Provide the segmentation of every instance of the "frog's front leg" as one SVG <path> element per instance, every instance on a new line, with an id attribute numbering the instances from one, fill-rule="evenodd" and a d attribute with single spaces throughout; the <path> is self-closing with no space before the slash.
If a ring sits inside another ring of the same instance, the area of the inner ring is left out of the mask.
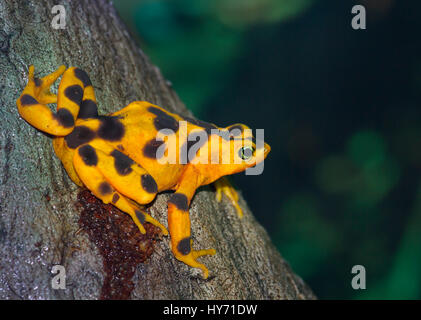
<path id="1" fill-rule="evenodd" d="M 183 177 L 174 194 L 172 194 L 168 202 L 168 225 L 171 238 L 171 248 L 174 255 L 177 259 L 192 267 L 202 269 L 204 279 L 208 278 L 209 271 L 205 265 L 197 261 L 197 258 L 204 255 L 215 255 L 215 249 L 197 250 L 192 250 L 191 227 L 189 213 L 189 204 L 196 190 L 200 185 L 197 175 L 191 167 L 184 172 Z"/>
<path id="2" fill-rule="evenodd" d="M 217 202 L 221 202 L 222 198 L 222 194 L 225 194 L 235 208 L 239 217 L 242 218 L 243 216 L 243 212 L 241 207 L 239 206 L 238 201 L 238 196 L 237 192 L 228 180 L 227 178 L 223 177 L 214 182 L 214 185 L 216 189 L 216 198 Z"/>
<path id="3" fill-rule="evenodd" d="M 129 199 L 136 201 L 140 205 L 149 203 L 155 198 L 157 191 L 157 186 L 155 181 L 152 176 L 147 173 L 146 170 L 118 150 L 112 148 L 100 141 L 94 142 L 83 145 L 77 148 L 74 154 L 73 164 L 76 172 L 83 183 L 93 194 L 105 203 L 111 203 L 124 212 L 130 215 L 133 220 L 138 227 L 141 233 L 145 233 L 143 223 L 148 222 L 160 228 L 165 236 L 168 234 L 167 229 L 138 206 L 132 203 Z"/>

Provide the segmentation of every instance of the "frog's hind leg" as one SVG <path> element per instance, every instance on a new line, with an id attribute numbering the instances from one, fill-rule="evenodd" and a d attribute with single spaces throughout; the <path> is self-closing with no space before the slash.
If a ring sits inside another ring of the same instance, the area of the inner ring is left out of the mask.
<path id="1" fill-rule="evenodd" d="M 97 103 L 93 87 L 88 74 L 82 69 L 75 67 L 69 67 L 64 73 L 58 89 L 57 102 L 57 110 L 68 108 L 74 119 L 79 118 L 79 119 L 96 118 L 98 117 Z"/>
<path id="2" fill-rule="evenodd" d="M 16 102 L 20 115 L 30 124 L 40 130 L 55 136 L 64 136 L 69 134 L 73 130 L 76 118 L 94 117 L 97 113 L 96 102 L 92 85 L 86 73 L 81 69 L 72 67 L 68 69 L 63 65 L 59 67 L 56 71 L 42 78 L 38 78 L 34 77 L 34 66 L 29 66 L 28 82 L 21 95 Z M 58 95 L 50 93 L 50 86 L 63 74 L 58 91 Z M 46 105 L 52 103 L 57 103 L 57 112 L 55 113 Z"/>
<path id="3" fill-rule="evenodd" d="M 128 157 L 120 152 L 111 148 L 111 153 L 103 144 L 101 149 L 89 143 L 79 147 L 74 154 L 73 164 L 77 174 L 86 187 L 97 197 L 105 203 L 111 203 L 124 212 L 129 214 L 142 233 L 146 233 L 142 223 L 148 222 L 160 228 L 165 236 L 168 234 L 167 229 L 138 206 L 128 200 L 131 199 L 142 205 L 149 203 L 154 199 L 157 191 L 157 187 L 155 181 L 144 169 L 134 162 Z"/>
<path id="4" fill-rule="evenodd" d="M 54 150 L 56 154 L 61 161 L 66 171 L 73 182 L 82 188 L 84 185 L 82 181 L 81 181 L 74 168 L 73 162 L 74 154 L 74 149 L 70 149 L 65 142 L 65 137 L 54 137 L 53 140 L 53 144 Z"/>

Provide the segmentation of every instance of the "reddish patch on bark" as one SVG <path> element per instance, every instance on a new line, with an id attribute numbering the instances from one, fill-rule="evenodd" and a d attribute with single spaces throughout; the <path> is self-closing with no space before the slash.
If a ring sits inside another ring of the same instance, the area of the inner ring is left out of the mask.
<path id="1" fill-rule="evenodd" d="M 137 265 L 144 262 L 154 251 L 153 247 L 156 240 L 162 238 L 161 230 L 149 223 L 145 223 L 146 235 L 141 234 L 137 227 L 129 215 L 122 212 L 110 204 L 104 204 L 87 190 L 83 190 L 78 195 L 78 200 L 77 205 L 82 208 L 79 224 L 82 229 L 87 232 L 90 240 L 96 244 L 103 258 L 103 262 L 104 270 L 106 275 L 102 289 L 100 299 L 129 299 L 134 286 L 132 280 Z"/>

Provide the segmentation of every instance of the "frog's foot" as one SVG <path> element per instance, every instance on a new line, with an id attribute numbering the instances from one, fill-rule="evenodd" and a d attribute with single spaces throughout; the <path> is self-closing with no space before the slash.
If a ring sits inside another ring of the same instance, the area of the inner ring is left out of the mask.
<path id="1" fill-rule="evenodd" d="M 58 104 L 56 114 L 47 106 L 47 104 L 60 102 L 60 98 L 50 92 L 50 86 L 56 81 L 59 76 L 63 74 L 66 68 L 65 66 L 61 66 L 54 72 L 40 79 L 34 76 L 34 66 L 29 66 L 28 82 L 21 95 L 16 101 L 19 113 L 29 124 L 42 131 L 55 136 L 67 136 L 73 129 L 79 108 L 78 101 L 73 101 L 69 99 L 64 107 Z"/>
<path id="2" fill-rule="evenodd" d="M 80 146 L 74 154 L 73 164 L 76 172 L 83 184 L 97 197 L 105 203 L 111 203 L 124 212 L 130 215 L 142 234 L 146 233 L 143 223 L 148 222 L 160 228 L 164 235 L 168 235 L 168 231 L 163 225 L 153 218 L 132 201 L 143 204 L 151 202 L 155 197 L 157 190 L 156 184 L 152 177 L 141 167 L 125 155 L 112 149 L 108 150 L 103 144 L 100 149 L 97 145 L 85 144 L 87 145 Z"/>
<path id="3" fill-rule="evenodd" d="M 66 68 L 64 65 L 60 66 L 57 70 L 52 73 L 47 75 L 42 78 L 38 78 L 34 77 L 34 66 L 32 65 L 29 67 L 28 82 L 27 86 L 25 90 L 30 89 L 27 91 L 32 91 L 34 98 L 41 104 L 57 103 L 57 96 L 51 93 L 50 88 L 51 85 L 65 72 Z"/>
<path id="4" fill-rule="evenodd" d="M 218 180 L 214 182 L 214 183 L 216 190 L 216 198 L 217 202 L 221 202 L 222 198 L 222 194 L 223 194 L 228 197 L 232 204 L 235 208 L 239 217 L 242 218 L 243 216 L 243 212 L 241 207 L 239 206 L 238 201 L 238 195 L 235 189 L 225 177 L 223 177 Z"/>
<path id="5" fill-rule="evenodd" d="M 192 247 L 192 241 L 190 238 L 186 238 L 178 242 L 177 248 L 171 248 L 174 254 L 177 259 L 194 268 L 198 268 L 202 270 L 204 279 L 208 279 L 209 273 L 208 268 L 203 264 L 197 261 L 197 258 L 206 255 L 213 255 L 216 253 L 215 249 L 193 250 Z"/>
<path id="6" fill-rule="evenodd" d="M 143 222 L 141 223 L 148 222 L 157 227 L 160 228 L 163 235 L 166 236 L 168 235 L 168 231 L 165 226 L 148 214 L 143 207 L 139 206 L 138 204 L 131 200 L 127 198 L 126 199 L 130 205 L 135 208 L 136 216 L 137 217 Z"/>

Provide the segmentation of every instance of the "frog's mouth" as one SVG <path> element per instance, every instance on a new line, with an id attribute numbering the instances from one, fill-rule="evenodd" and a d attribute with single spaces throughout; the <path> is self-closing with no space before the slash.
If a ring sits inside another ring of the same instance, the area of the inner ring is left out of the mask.
<path id="1" fill-rule="evenodd" d="M 266 157 L 269 153 L 271 151 L 271 147 L 267 144 L 265 142 L 264 148 L 264 152 L 263 150 L 264 154 L 264 158 L 266 158 Z"/>
<path id="2" fill-rule="evenodd" d="M 255 158 L 256 160 L 252 167 L 254 167 L 263 161 L 267 156 L 271 150 L 271 147 L 266 143 L 265 142 L 263 148 L 258 149 L 256 150 L 256 154 Z"/>

